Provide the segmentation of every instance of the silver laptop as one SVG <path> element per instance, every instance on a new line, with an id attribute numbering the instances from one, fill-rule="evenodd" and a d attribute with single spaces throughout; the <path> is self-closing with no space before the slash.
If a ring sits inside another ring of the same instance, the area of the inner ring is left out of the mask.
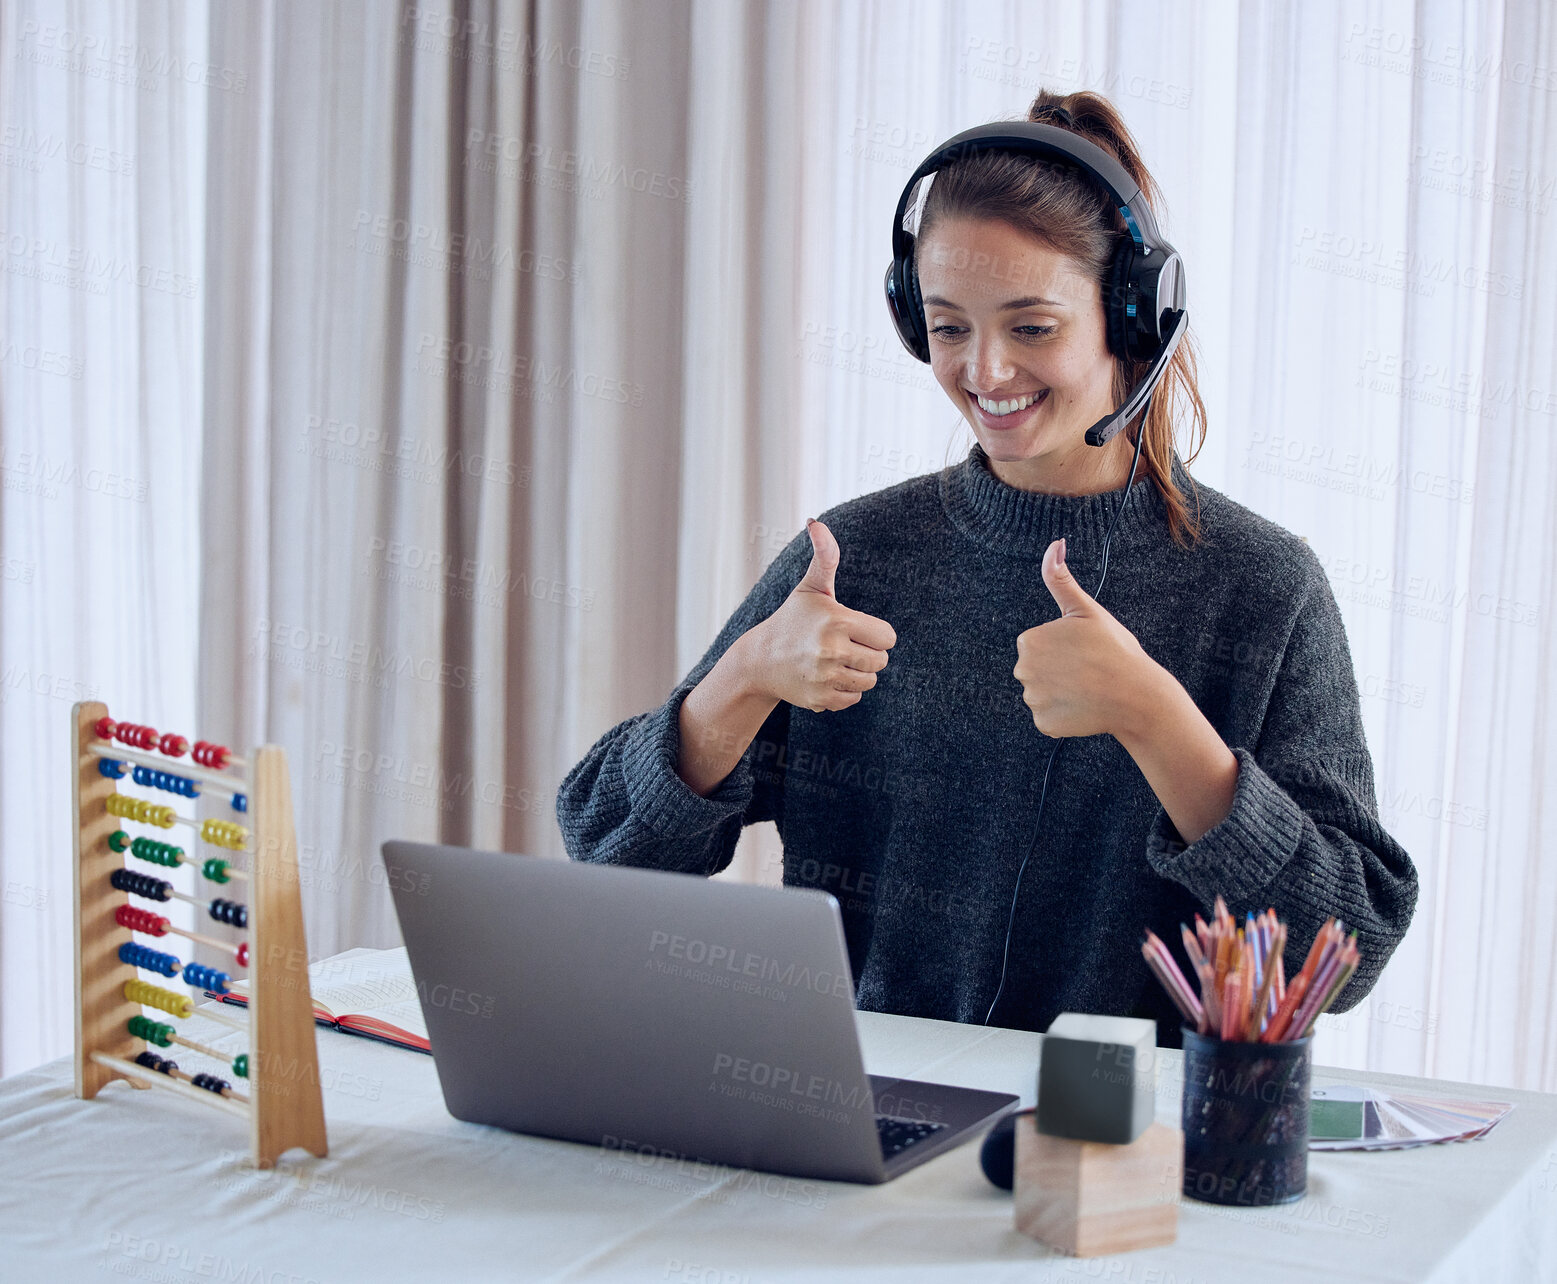
<path id="1" fill-rule="evenodd" d="M 608 1148 L 814 1178 L 881 1183 L 964 1141 L 1017 1104 L 1015 1095 L 865 1075 L 855 1026 L 853 989 L 838 905 L 832 896 L 815 890 L 762 888 L 682 875 L 391 840 L 382 850 L 445 1101 L 456 1118 Z"/>

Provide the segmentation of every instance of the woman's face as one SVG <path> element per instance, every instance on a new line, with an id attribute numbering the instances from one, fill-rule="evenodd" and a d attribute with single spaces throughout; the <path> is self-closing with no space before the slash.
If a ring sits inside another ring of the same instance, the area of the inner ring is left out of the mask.
<path id="1" fill-rule="evenodd" d="M 1112 389 L 1115 362 L 1107 350 L 1099 285 L 1076 262 L 1002 220 L 956 218 L 934 225 L 918 245 L 917 265 L 934 376 L 967 420 L 1002 480 L 1065 492 L 1094 478 L 1114 452 L 1085 445 L 1085 430 L 1115 408 Z"/>

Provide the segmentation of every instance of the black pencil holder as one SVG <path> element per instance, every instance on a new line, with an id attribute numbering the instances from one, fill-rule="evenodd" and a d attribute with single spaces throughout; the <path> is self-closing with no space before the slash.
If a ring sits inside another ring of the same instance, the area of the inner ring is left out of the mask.
<path id="1" fill-rule="evenodd" d="M 1182 1124 L 1184 1139 L 1183 1195 L 1203 1202 L 1237 1206 L 1265 1206 L 1301 1199 L 1306 1190 L 1312 1037 L 1269 1044 L 1221 1040 L 1183 1029 L 1184 1069 Z"/>

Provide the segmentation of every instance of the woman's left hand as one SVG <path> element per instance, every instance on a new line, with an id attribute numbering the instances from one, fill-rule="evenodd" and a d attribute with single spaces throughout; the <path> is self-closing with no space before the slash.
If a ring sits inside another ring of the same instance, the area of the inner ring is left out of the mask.
<path id="1" fill-rule="evenodd" d="M 1152 686 L 1165 671 L 1147 655 L 1134 635 L 1081 588 L 1064 563 L 1064 539 L 1052 542 L 1042 559 L 1043 580 L 1062 611 L 1060 618 L 1021 633 L 1017 640 L 1018 660 L 1013 671 L 1039 732 L 1056 738 L 1127 732 L 1150 710 Z"/>

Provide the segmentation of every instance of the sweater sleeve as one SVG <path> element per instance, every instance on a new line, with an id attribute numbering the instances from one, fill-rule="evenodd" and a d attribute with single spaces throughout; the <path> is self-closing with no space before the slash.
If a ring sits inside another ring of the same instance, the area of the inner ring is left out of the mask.
<path id="1" fill-rule="evenodd" d="M 1220 893 L 1236 914 L 1273 906 L 1288 925 L 1287 969 L 1293 975 L 1325 920 L 1333 915 L 1356 933 L 1361 962 L 1330 1010 L 1347 1011 L 1368 993 L 1409 926 L 1418 895 L 1418 877 L 1410 857 L 1379 822 L 1371 761 L 1364 737 L 1359 696 L 1343 623 L 1324 573 L 1317 568 L 1293 627 L 1254 748 L 1231 745 L 1240 767 L 1229 816 L 1188 846 L 1160 807 L 1148 832 L 1147 859 L 1159 875 L 1182 884 L 1207 908 Z"/>
<path id="2" fill-rule="evenodd" d="M 774 613 L 803 576 L 812 550 L 804 529 L 769 566 L 703 656 L 658 709 L 631 717 L 606 732 L 564 778 L 557 792 L 556 813 L 568 855 L 575 860 L 646 867 L 711 876 L 730 864 L 742 826 L 764 820 L 782 821 L 782 764 L 788 728 L 789 705 L 780 701 L 730 772 L 706 798 L 695 793 L 675 771 L 681 752 L 679 717 L 682 702 L 736 639 Z"/>

